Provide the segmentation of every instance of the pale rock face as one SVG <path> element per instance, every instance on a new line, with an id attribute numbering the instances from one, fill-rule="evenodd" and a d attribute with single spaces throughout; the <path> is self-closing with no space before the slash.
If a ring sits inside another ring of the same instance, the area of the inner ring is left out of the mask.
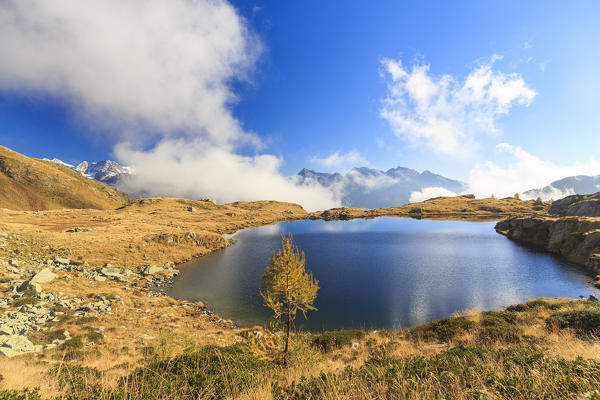
<path id="1" fill-rule="evenodd" d="M 30 281 L 31 284 L 47 283 L 50 282 L 56 278 L 57 278 L 57 275 L 53 273 L 51 269 L 47 268 L 44 268 L 35 275 Z"/>
<path id="2" fill-rule="evenodd" d="M 163 272 L 164 269 L 155 265 L 148 265 L 144 270 L 144 274 L 149 275 L 154 275 Z"/>
<path id="3" fill-rule="evenodd" d="M 59 264 L 68 265 L 69 265 L 71 261 L 70 260 L 69 258 L 55 257 L 54 261 Z"/>

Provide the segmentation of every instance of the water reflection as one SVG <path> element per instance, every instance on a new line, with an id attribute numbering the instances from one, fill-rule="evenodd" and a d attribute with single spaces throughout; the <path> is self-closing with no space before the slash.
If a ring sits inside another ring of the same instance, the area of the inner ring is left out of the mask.
<path id="1" fill-rule="evenodd" d="M 591 278 L 583 272 L 548 255 L 531 251 L 495 233 L 492 222 L 434 221 L 392 218 L 379 218 L 368 220 L 338 221 L 298 221 L 245 230 L 231 236 L 238 241 L 235 245 L 182 267 L 182 273 L 170 290 L 170 295 L 179 298 L 205 301 L 222 316 L 246 325 L 263 324 L 270 318 L 257 292 L 263 283 L 261 277 L 273 251 L 280 246 L 280 233 L 292 232 L 299 247 L 306 252 L 307 264 L 321 284 L 316 304 L 320 311 L 310 313 L 308 321 L 298 320 L 297 326 L 313 330 L 360 327 L 367 328 L 387 328 L 411 326 L 467 309 L 479 310 L 500 308 L 535 297 L 575 297 L 596 292 L 586 282 Z"/>

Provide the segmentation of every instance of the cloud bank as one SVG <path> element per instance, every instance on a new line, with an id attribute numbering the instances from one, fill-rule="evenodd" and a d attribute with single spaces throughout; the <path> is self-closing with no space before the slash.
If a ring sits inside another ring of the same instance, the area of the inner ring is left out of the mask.
<path id="1" fill-rule="evenodd" d="M 497 197 L 511 196 L 515 193 L 520 193 L 526 190 L 540 188 L 549 184 L 553 181 L 570 176 L 581 175 L 597 175 L 600 171 L 600 160 L 592 158 L 586 161 L 563 165 L 545 161 L 519 147 L 505 143 L 501 143 L 496 146 L 497 151 L 506 153 L 511 157 L 511 161 L 503 167 L 492 162 L 485 162 L 474 167 L 470 173 L 467 192 L 473 193 L 479 197 L 489 197 L 492 193 Z M 557 193 L 552 194 L 553 199 L 560 198 L 573 193 Z"/>
<path id="2" fill-rule="evenodd" d="M 522 77 L 515 73 L 504 73 L 493 69 L 494 63 L 503 57 L 494 54 L 487 62 L 480 63 L 462 82 L 449 75 L 435 76 L 430 73 L 430 66 L 426 64 L 416 64 L 409 69 L 405 68 L 401 60 L 384 59 L 381 64 L 382 75 L 387 79 L 388 94 L 379 113 L 390 125 L 396 135 L 406 139 L 418 146 L 423 146 L 437 153 L 463 158 L 472 156 L 477 147 L 476 140 L 477 136 L 483 134 L 493 134 L 497 132 L 496 121 L 516 105 L 529 105 L 536 95 L 535 91 L 527 86 Z"/>
<path id="3" fill-rule="evenodd" d="M 341 154 L 338 152 L 333 153 L 326 157 L 321 158 L 314 156 L 309 159 L 309 163 L 323 167 L 329 170 L 346 170 L 360 166 L 370 166 L 371 164 L 361 153 L 356 150 L 352 150 Z"/>
<path id="4" fill-rule="evenodd" d="M 234 81 L 248 80 L 262 49 L 261 43 L 247 26 L 245 21 L 230 4 L 222 0 L 115 0 L 91 1 L 5 0 L 0 6 L 0 89 L 18 94 L 49 96 L 67 103 L 78 120 L 87 124 L 116 143 L 115 153 L 121 162 L 134 166 L 139 175 L 138 185 L 171 195 L 184 194 L 189 197 L 213 197 L 219 201 L 273 199 L 299 202 L 308 207 L 326 208 L 338 204 L 337 200 L 317 187 L 296 188 L 294 182 L 281 176 L 279 170 L 282 160 L 269 154 L 257 153 L 261 147 L 260 137 L 250 132 L 246 132 L 230 111 L 237 98 L 231 88 Z M 255 151 L 255 156 L 240 156 L 242 148 Z"/>
<path id="5" fill-rule="evenodd" d="M 419 191 L 415 191 L 411 193 L 409 200 L 410 203 L 421 202 L 433 198 L 442 196 L 449 197 L 453 197 L 458 195 L 458 194 L 447 189 L 442 187 L 427 187 Z"/>

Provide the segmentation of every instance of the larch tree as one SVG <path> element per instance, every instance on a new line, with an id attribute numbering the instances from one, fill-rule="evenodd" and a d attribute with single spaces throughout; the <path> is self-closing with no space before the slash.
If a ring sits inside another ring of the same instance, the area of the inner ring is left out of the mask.
<path id="1" fill-rule="evenodd" d="M 292 233 L 287 236 L 282 234 L 282 248 L 276 250 L 270 258 L 270 264 L 262 277 L 266 288 L 260 292 L 266 306 L 272 310 L 276 321 L 285 320 L 285 333 L 284 364 L 288 363 L 289 341 L 292 323 L 298 311 L 302 312 L 305 318 L 308 311 L 317 309 L 313 306 L 319 287 L 318 281 L 313 277 L 312 272 L 306 271 L 304 252 L 300 252 L 293 242 Z"/>

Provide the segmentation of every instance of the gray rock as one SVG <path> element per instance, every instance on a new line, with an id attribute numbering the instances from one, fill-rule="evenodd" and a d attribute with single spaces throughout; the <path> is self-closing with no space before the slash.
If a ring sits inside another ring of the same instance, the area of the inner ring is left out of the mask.
<path id="1" fill-rule="evenodd" d="M 47 268 L 44 268 L 35 275 L 30 281 L 31 284 L 41 283 L 45 283 L 50 282 L 56 278 L 57 278 L 57 275 L 53 273 L 51 269 Z"/>
<path id="2" fill-rule="evenodd" d="M 42 288 L 41 287 L 38 283 L 29 281 L 25 281 L 19 286 L 17 290 L 21 292 L 28 290 L 33 290 L 37 293 L 41 293 L 42 292 Z"/>
<path id="3" fill-rule="evenodd" d="M 10 265 L 14 267 L 19 267 L 19 265 L 18 261 L 12 258 L 11 258 L 8 260 L 9 264 Z"/>

